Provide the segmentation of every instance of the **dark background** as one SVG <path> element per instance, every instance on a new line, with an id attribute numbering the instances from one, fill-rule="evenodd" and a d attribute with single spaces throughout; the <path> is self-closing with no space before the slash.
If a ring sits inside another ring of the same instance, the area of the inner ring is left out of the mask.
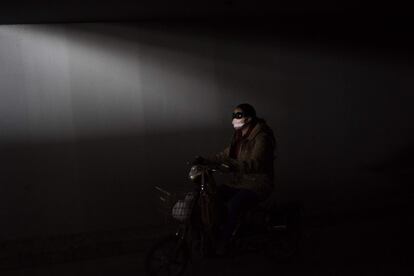
<path id="1" fill-rule="evenodd" d="M 232 132 L 230 115 L 233 107 L 242 102 L 251 102 L 276 132 L 278 143 L 276 188 L 273 198 L 279 202 L 300 201 L 304 203 L 309 229 L 350 229 L 353 235 L 347 235 L 346 230 L 330 235 L 329 243 L 321 234 L 315 244 L 340 243 L 330 254 L 353 254 L 359 250 L 349 244 L 360 245 L 365 255 L 382 255 L 382 259 L 371 259 L 375 263 L 394 255 L 392 266 L 403 267 L 409 258 L 403 251 L 410 248 L 409 237 L 412 230 L 413 170 L 413 57 L 409 16 L 403 14 L 408 10 L 394 2 L 393 6 L 346 3 L 258 3 L 254 5 L 247 1 L 207 2 L 198 3 L 157 1 L 145 2 L 120 1 L 109 3 L 62 1 L 50 3 L 37 2 L 6 3 L 0 11 L 0 105 L 0 220 L 0 241 L 10 246 L 21 241 L 60 239 L 82 233 L 94 234 L 111 231 L 121 239 L 125 229 L 150 229 L 160 224 L 160 216 L 154 211 L 156 198 L 153 189 L 156 184 L 172 191 L 187 189 L 187 162 L 195 156 L 219 151 L 228 144 Z M 8 249 L 3 245 L 3 259 L 7 261 Z"/>

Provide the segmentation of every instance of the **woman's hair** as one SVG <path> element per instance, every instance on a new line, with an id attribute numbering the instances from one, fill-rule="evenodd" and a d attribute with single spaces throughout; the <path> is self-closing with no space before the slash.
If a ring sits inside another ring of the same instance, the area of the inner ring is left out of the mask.
<path id="1" fill-rule="evenodd" d="M 237 108 L 241 109 L 246 116 L 251 118 L 256 119 L 257 117 L 255 108 L 251 105 L 247 103 L 242 103 L 244 104 L 240 104 L 235 108 Z"/>

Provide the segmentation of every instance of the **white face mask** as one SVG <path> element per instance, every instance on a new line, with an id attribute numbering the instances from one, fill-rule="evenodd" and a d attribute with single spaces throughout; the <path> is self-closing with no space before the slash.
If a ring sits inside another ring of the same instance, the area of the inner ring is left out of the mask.
<path id="1" fill-rule="evenodd" d="M 244 118 L 239 118 L 241 119 L 234 118 L 232 121 L 233 126 L 236 130 L 240 129 L 245 125 L 245 121 Z"/>

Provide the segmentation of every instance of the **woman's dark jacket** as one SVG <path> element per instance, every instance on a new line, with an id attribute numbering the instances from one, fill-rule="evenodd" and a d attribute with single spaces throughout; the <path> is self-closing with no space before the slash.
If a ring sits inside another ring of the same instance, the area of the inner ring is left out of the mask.
<path id="1" fill-rule="evenodd" d="M 231 180 L 227 185 L 232 187 L 248 189 L 256 192 L 261 200 L 266 199 L 272 192 L 274 185 L 274 165 L 276 144 L 273 132 L 264 120 L 259 119 L 254 122 L 251 130 L 240 140 L 235 137 L 239 136 L 235 133 L 232 139 L 231 145 L 221 152 L 213 156 L 208 158 L 209 160 L 227 164 L 232 168 L 233 176 Z M 234 149 L 238 143 L 241 143 L 237 146 L 238 152 L 234 153 Z"/>

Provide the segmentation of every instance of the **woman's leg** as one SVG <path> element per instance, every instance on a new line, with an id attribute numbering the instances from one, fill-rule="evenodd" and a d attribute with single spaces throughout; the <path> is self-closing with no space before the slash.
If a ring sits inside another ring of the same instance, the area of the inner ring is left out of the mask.
<path id="1" fill-rule="evenodd" d="M 256 206 L 259 202 L 259 198 L 255 192 L 245 189 L 234 189 L 236 190 L 232 197 L 228 199 L 227 206 L 227 219 L 225 223 L 221 232 L 220 238 L 221 242 L 221 247 L 218 251 L 223 251 L 225 246 L 230 240 L 235 229 L 239 221 L 239 218 L 252 208 Z"/>

